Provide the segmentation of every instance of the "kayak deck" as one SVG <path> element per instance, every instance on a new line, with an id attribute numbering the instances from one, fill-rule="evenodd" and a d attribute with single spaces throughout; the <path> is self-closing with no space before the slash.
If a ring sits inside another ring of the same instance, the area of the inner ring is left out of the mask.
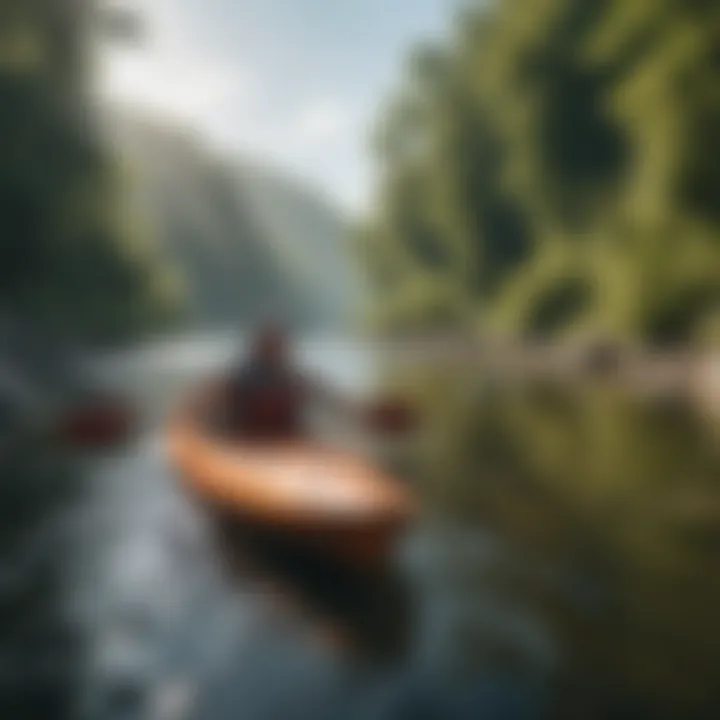
<path id="1" fill-rule="evenodd" d="M 281 532 L 312 546 L 317 551 L 363 562 L 375 562 L 387 554 L 394 540 L 412 514 L 412 505 L 407 490 L 394 480 L 355 456 L 308 442 L 293 442 L 268 444 L 232 443 L 211 437 L 194 423 L 181 420 L 171 424 L 169 436 L 171 458 L 190 487 L 204 498 L 250 522 Z"/>

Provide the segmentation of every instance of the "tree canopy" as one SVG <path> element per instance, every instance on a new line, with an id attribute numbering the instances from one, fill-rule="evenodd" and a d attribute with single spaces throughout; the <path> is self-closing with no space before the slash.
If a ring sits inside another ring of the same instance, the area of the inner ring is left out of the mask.
<path id="1" fill-rule="evenodd" d="M 0 303 L 2 310 L 84 339 L 112 340 L 158 325 L 174 314 L 176 307 L 171 278 L 164 272 L 151 244 L 123 205 L 123 176 L 101 140 L 89 92 L 93 4 L 58 0 L 8 0 L 3 2 L 0 29 L 0 221 L 2 257 L 0 264 Z"/>
<path id="2" fill-rule="evenodd" d="M 468 6 L 457 18 L 449 40 L 415 49 L 408 63 L 404 83 L 378 127 L 376 147 L 381 176 L 376 207 L 361 232 L 361 245 L 375 288 L 374 320 L 387 327 L 433 324 L 442 315 L 475 329 L 558 336 L 581 331 L 655 343 L 686 342 L 716 336 L 720 314 L 720 170 L 716 159 L 720 136 L 720 12 L 716 3 L 699 0 L 502 0 Z"/>

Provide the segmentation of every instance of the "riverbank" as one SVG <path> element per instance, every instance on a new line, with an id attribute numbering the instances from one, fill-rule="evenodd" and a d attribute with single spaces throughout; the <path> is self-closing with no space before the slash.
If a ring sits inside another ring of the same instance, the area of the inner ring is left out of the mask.
<path id="1" fill-rule="evenodd" d="M 611 379 L 648 394 L 680 393 L 713 396 L 720 402 L 720 351 L 683 348 L 656 350 L 647 348 L 600 345 L 549 343 L 526 343 L 510 340 L 486 340 L 467 337 L 427 337 L 396 340 L 385 338 L 377 343 L 381 353 L 388 362 L 417 362 L 444 363 L 474 367 L 497 377 L 521 379 L 525 377 L 572 380 L 587 380 L 593 378 Z"/>

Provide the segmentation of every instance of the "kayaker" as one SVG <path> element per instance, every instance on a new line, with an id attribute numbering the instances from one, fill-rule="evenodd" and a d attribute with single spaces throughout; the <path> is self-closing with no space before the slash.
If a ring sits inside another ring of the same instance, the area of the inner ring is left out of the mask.
<path id="1" fill-rule="evenodd" d="M 230 375 L 195 398 L 191 412 L 205 416 L 208 421 L 232 437 L 256 440 L 281 440 L 301 437 L 308 433 L 307 421 L 310 407 L 324 406 L 336 414 L 362 426 L 368 426 L 380 432 L 396 433 L 413 426 L 413 415 L 404 405 L 396 403 L 391 399 L 366 407 L 298 369 L 293 362 L 290 336 L 280 325 L 265 325 L 257 332 L 247 353 L 240 358 Z"/>
<path id="2" fill-rule="evenodd" d="M 233 430 L 245 437 L 269 439 L 299 436 L 303 433 L 303 418 L 306 406 L 310 398 L 310 382 L 292 365 L 289 336 L 280 325 L 269 325 L 260 329 L 253 341 L 248 356 L 242 359 L 231 376 L 227 392 L 229 422 Z"/>

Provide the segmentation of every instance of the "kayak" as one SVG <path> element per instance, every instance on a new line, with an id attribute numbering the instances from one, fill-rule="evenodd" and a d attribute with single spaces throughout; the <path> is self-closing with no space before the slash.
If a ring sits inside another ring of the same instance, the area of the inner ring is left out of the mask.
<path id="1" fill-rule="evenodd" d="M 259 444 L 248 441 L 230 441 L 215 436 L 187 413 L 179 413 L 170 421 L 168 433 L 170 459 L 189 488 L 221 510 L 228 511 L 237 518 L 270 531 L 325 557 L 359 565 L 376 565 L 386 559 L 413 512 L 412 501 L 406 488 L 393 478 L 357 456 L 305 440 Z"/>

